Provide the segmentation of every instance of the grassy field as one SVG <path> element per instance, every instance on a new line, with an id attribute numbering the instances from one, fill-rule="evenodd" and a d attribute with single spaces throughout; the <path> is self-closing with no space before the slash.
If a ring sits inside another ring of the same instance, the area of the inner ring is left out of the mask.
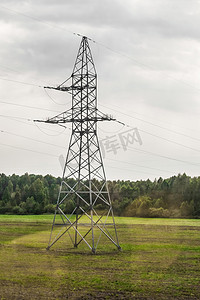
<path id="1" fill-rule="evenodd" d="M 92 254 L 84 244 L 77 249 L 72 248 L 68 236 L 64 237 L 48 251 L 46 249 L 50 233 L 51 225 L 53 216 L 48 215 L 38 216 L 10 216 L 0 215 L 0 300 L 16 299 L 126 299 L 200 299 L 200 220 L 124 218 L 120 217 L 115 218 L 121 247 L 123 251 L 118 251 L 109 241 L 104 240 L 96 255 Z"/>

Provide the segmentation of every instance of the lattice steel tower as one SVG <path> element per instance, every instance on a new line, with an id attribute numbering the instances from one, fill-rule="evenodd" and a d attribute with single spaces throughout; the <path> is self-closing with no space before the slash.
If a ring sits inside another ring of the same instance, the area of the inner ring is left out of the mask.
<path id="1" fill-rule="evenodd" d="M 112 117 L 102 113 L 97 108 L 97 76 L 92 56 L 87 37 L 83 37 L 80 46 L 71 77 L 56 88 L 50 87 L 45 87 L 71 93 L 72 97 L 72 108 L 56 116 L 45 121 L 47 123 L 61 124 L 71 122 L 72 124 L 72 131 L 61 184 L 49 242 L 47 249 L 51 247 L 63 236 L 68 233 L 74 247 L 78 247 L 81 242 L 85 242 L 94 254 L 100 241 L 104 237 L 114 244 L 120 250 L 111 202 L 107 186 L 105 173 L 97 133 L 97 122 L 114 120 Z M 67 203 L 71 205 L 71 214 L 69 215 L 64 212 Z M 71 85 L 66 87 L 67 80 L 71 80 Z"/>

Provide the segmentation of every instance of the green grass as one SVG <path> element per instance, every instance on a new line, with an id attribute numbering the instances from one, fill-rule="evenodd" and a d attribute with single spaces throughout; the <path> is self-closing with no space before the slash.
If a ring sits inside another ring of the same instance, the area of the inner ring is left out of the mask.
<path id="1" fill-rule="evenodd" d="M 184 219 L 153 219 L 116 217 L 119 240 L 123 251 L 119 251 L 107 240 L 102 238 L 96 255 L 92 255 L 87 246 L 83 244 L 77 249 L 72 248 L 69 237 L 66 235 L 47 252 L 46 247 L 48 243 L 53 215 L 33 216 L 10 216 L 0 215 L 0 299 L 124 299 L 199 299 L 200 287 L 199 280 L 200 258 L 200 220 Z"/>
<path id="2" fill-rule="evenodd" d="M 31 222 L 38 223 L 51 223 L 53 219 L 53 215 L 0 215 L 0 223 L 7 223 L 5 222 L 14 223 L 33 223 Z"/>
<path id="3" fill-rule="evenodd" d="M 115 217 L 115 220 L 118 225 L 135 225 L 139 224 L 152 225 L 159 225 L 178 226 L 200 226 L 200 219 L 178 219 L 156 218 L 141 218 Z M 49 223 L 51 224 L 53 219 L 53 215 L 0 215 L 0 223 L 4 223 L 9 222 L 13 223 L 20 222 L 24 222 L 31 223 L 29 222 L 40 223 Z"/>

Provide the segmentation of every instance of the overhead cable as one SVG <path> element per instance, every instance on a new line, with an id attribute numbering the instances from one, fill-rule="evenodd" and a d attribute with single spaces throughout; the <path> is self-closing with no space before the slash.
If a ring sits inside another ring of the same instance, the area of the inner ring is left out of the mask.
<path id="1" fill-rule="evenodd" d="M 57 145 L 58 144 L 54 144 L 46 142 L 32 138 L 25 136 L 10 132 L 4 130 L 0 130 L 0 132 L 6 134 L 22 138 L 37 142 L 52 146 L 59 148 L 66 149 L 65 147 Z"/>

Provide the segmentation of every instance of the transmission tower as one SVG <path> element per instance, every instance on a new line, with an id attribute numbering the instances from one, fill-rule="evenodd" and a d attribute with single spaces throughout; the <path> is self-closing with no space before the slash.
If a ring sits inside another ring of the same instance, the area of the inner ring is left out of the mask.
<path id="1" fill-rule="evenodd" d="M 57 124 L 61 125 L 68 122 L 72 122 L 72 131 L 60 188 L 48 246 L 48 250 L 61 238 L 65 235 L 68 234 L 74 247 L 78 247 L 79 244 L 83 242 L 95 253 L 98 245 L 103 236 L 120 249 L 113 212 L 112 206 L 107 185 L 105 173 L 97 133 L 97 123 L 100 121 L 110 121 L 115 120 L 110 116 L 104 114 L 97 109 L 97 76 L 92 56 L 87 37 L 82 37 L 82 39 L 71 77 L 57 87 L 44 87 L 65 92 L 69 92 L 72 96 L 72 108 L 58 115 L 43 122 Z M 71 208 L 70 214 L 65 213 L 66 206 Z M 70 79 L 71 85 L 66 85 Z"/>

